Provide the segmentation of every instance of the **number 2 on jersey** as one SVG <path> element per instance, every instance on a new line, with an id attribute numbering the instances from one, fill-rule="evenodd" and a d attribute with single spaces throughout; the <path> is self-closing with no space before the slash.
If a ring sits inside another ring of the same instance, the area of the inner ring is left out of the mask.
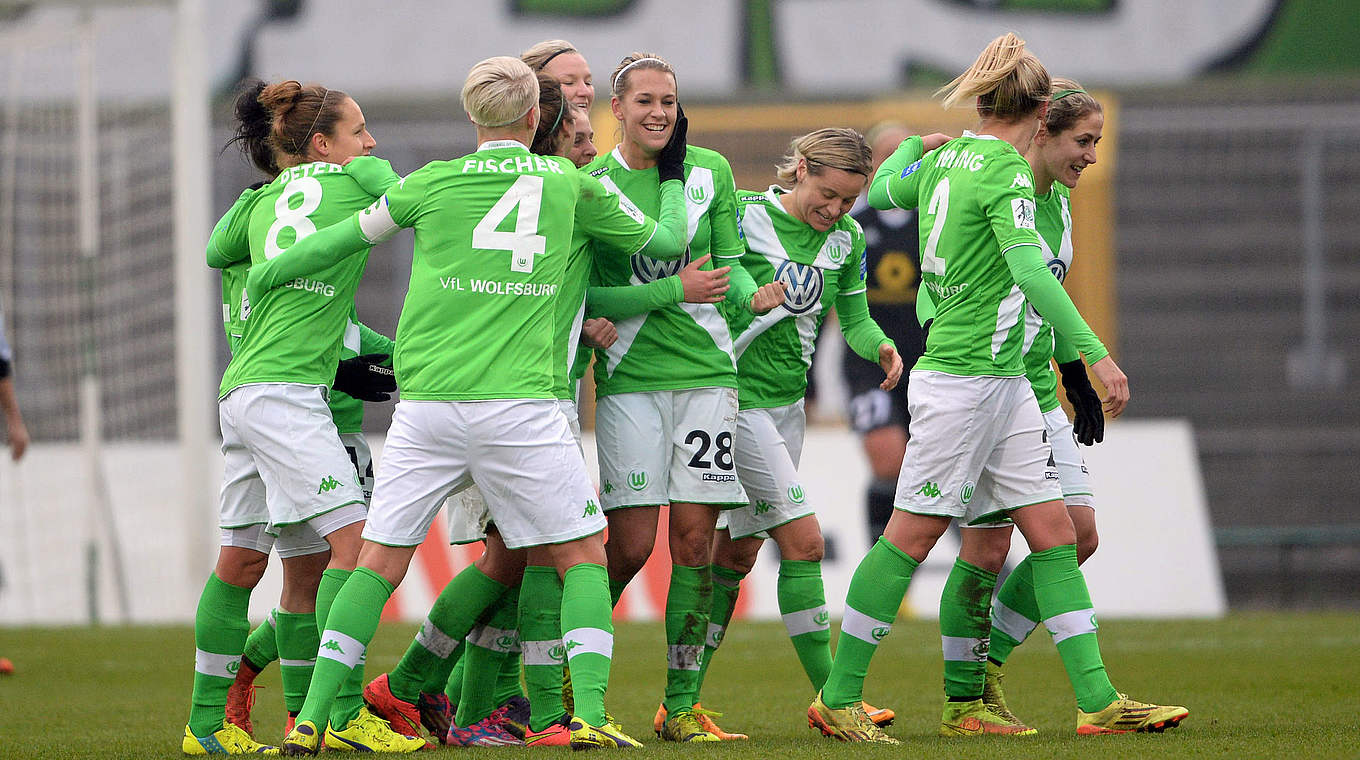
<path id="1" fill-rule="evenodd" d="M 515 272 L 532 273 L 535 257 L 545 252 L 546 238 L 537 232 L 543 188 L 543 177 L 534 175 L 521 175 L 478 223 L 473 231 L 472 244 L 477 249 L 508 251 L 511 255 L 510 269 Z M 513 231 L 502 231 L 498 228 L 516 207 L 517 212 Z"/>
<path id="2" fill-rule="evenodd" d="M 949 181 L 947 177 L 941 179 L 935 188 L 928 205 L 927 213 L 933 217 L 932 225 L 922 256 L 921 272 L 929 272 L 941 277 L 945 275 L 946 269 L 946 261 L 936 254 L 939 237 L 944 227 L 948 209 Z"/>

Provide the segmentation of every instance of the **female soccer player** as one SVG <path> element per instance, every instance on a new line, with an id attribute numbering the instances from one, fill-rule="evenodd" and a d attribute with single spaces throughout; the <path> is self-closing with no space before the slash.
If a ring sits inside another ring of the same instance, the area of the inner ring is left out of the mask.
<path id="1" fill-rule="evenodd" d="M 196 649 L 194 705 L 182 745 L 185 753 L 245 753 L 262 748 L 235 725 L 223 725 L 224 705 L 245 645 L 249 593 L 263 574 L 271 546 L 276 546 L 293 580 L 309 571 L 324 574 L 310 579 L 316 607 L 324 612 L 355 563 L 366 508 L 354 464 L 343 446 L 326 401 L 366 257 L 362 254 L 250 303 L 250 312 L 222 382 L 220 406 L 225 472 L 221 503 L 222 546 L 217 566 L 200 600 L 195 629 Z M 247 155 L 275 180 L 242 199 L 214 230 L 208 252 L 209 265 L 222 268 L 247 260 L 255 264 L 275 256 L 312 232 L 365 206 L 396 179 L 388 164 L 366 157 L 375 145 L 357 103 L 340 91 L 292 81 L 252 87 L 238 100 L 239 138 Z M 338 704 L 349 715 L 337 724 L 340 734 L 371 747 L 413 742 L 362 711 L 356 681 Z M 287 606 L 305 608 L 310 600 L 303 594 L 281 600 Z M 329 567 L 313 560 L 330 550 Z"/>
<path id="2" fill-rule="evenodd" d="M 926 352 L 911 373 L 911 432 L 892 517 L 884 534 L 857 568 L 848 593 L 840 641 L 826 685 L 809 708 L 809 719 L 826 734 L 848 741 L 897 742 L 868 721 L 859 705 L 862 683 L 877 645 L 888 633 L 912 574 L 953 518 L 972 524 L 1012 518 L 1030 545 L 1038 614 L 1052 633 L 1078 698 L 1078 733 L 1156 729 L 1175 724 L 1188 713 L 1184 708 L 1148 705 L 1127 700 L 1111 686 L 1100 657 L 1089 593 L 1076 562 L 1076 537 L 1049 462 L 1052 450 L 1044 437 L 1042 416 L 1024 374 L 1022 311 L 1026 300 L 1083 354 L 1109 392 L 1104 411 L 1116 417 L 1128 403 L 1128 382 L 1047 268 L 1034 225 L 1033 175 L 1023 156 L 1042 123 L 1050 98 L 1049 74 L 1013 33 L 992 41 L 968 70 L 942 89 L 945 107 L 976 96 L 980 126 L 921 159 L 921 141 L 911 138 L 876 172 L 869 198 L 875 207 L 921 205 L 923 280 L 937 303 Z M 942 733 L 1024 732 L 990 719 L 979 698 L 947 712 Z"/>
<path id="3" fill-rule="evenodd" d="M 737 202 L 745 253 L 741 264 L 757 282 L 782 282 L 785 287 L 785 303 L 764 315 L 733 313 L 740 402 L 733 448 L 736 470 L 750 502 L 724 513 L 726 525 L 720 524 L 713 562 L 714 600 L 700 676 L 701 681 L 730 621 L 741 581 L 751 570 L 766 536 L 779 545 L 781 561 L 777 587 L 780 610 L 795 649 L 815 692 L 821 688 L 831 664 L 829 625 L 820 566 L 824 543 L 809 495 L 797 475 L 805 427 L 804 397 L 817 334 L 828 311 L 835 307 L 845 338 L 856 355 L 878 364 L 886 374 L 879 387 L 892 391 L 904 369 L 894 344 L 868 315 L 863 261 L 865 239 L 859 226 L 848 214 L 871 174 L 871 152 L 862 135 L 852 129 L 828 128 L 795 138 L 776 175 L 793 189 L 773 185 L 765 192 L 740 191 Z"/>
<path id="4" fill-rule="evenodd" d="M 941 603 L 941 627 L 954 626 L 944 640 L 976 641 L 991 638 L 985 675 L 976 655 L 950 658 L 968 647 L 946 646 L 946 688 L 952 698 L 981 695 L 991 711 L 1018 725 L 1024 725 L 1008 709 L 1000 686 L 1001 668 L 1011 652 L 1038 624 L 1031 558 L 1025 558 L 1007 578 L 994 605 L 990 602 L 997 575 L 1009 549 L 1013 525 L 1003 523 L 988 527 L 962 529 L 962 548 Z M 1024 366 L 1038 404 L 1062 487 L 1063 499 L 1075 529 L 1078 565 L 1095 553 L 1097 539 L 1092 483 L 1076 443 L 1091 445 L 1102 440 L 1104 421 L 1099 398 L 1089 382 L 1083 362 L 1048 321 L 1031 308 L 1025 310 Z M 1095 163 L 1104 121 L 1102 105 L 1071 79 L 1054 79 L 1048 113 L 1026 156 L 1035 178 L 1036 224 L 1047 265 L 1061 283 L 1073 263 L 1072 226 L 1070 195 L 1085 168 Z M 1064 387 L 1077 412 L 1075 427 L 1060 407 L 1056 393 L 1057 379 L 1050 363 L 1056 357 Z"/>
<path id="5" fill-rule="evenodd" d="M 319 748 L 320 727 L 338 688 L 362 657 L 387 599 L 401 579 L 444 498 L 476 481 L 507 548 L 543 547 L 563 579 L 561 610 L 564 644 L 576 683 L 576 713 L 571 722 L 571 745 L 579 748 L 638 744 L 604 718 L 603 698 L 613 646 L 602 531 L 605 524 L 566 418 L 552 396 L 556 365 L 554 308 L 563 285 L 573 229 L 634 224 L 625 252 L 677 257 L 683 249 L 683 219 L 678 213 L 663 227 L 635 217 L 595 179 L 577 171 L 564 159 L 531 155 L 527 149 L 539 122 L 539 85 L 532 71 L 519 59 L 498 56 L 475 65 L 464 84 L 461 101 L 478 131 L 480 150 L 453 161 L 434 162 L 408 176 L 370 208 L 310 238 L 251 271 L 248 289 L 253 293 L 276 288 L 411 226 L 416 230 L 412 280 L 398 328 L 396 372 L 404 397 L 397 407 L 364 536 L 360 565 L 340 592 L 325 627 L 311 689 L 284 750 L 312 754 Z"/>
<path id="6" fill-rule="evenodd" d="M 660 505 L 670 504 L 670 549 L 673 565 L 666 609 L 668 660 L 665 706 L 669 714 L 660 736 L 669 741 L 717 741 L 718 737 L 701 726 L 693 711 L 711 600 L 711 548 L 718 511 L 746 503 L 734 470 L 732 448 L 737 406 L 735 361 L 730 330 L 717 304 L 674 304 L 615 322 L 620 338 L 596 356 L 597 440 L 601 470 L 601 499 L 610 524 L 608 551 L 611 592 L 615 602 L 650 554 L 655 539 Z M 622 127 L 621 145 L 586 168 L 600 181 L 646 213 L 657 210 L 656 161 L 679 119 L 676 78 L 670 65 L 655 54 L 633 53 L 623 59 L 612 76 L 611 110 Z M 771 284 L 758 291 L 738 263 L 744 250 L 737 234 L 734 181 L 728 161 L 714 151 L 690 145 L 684 163 L 689 222 L 689 256 L 732 266 L 728 307 L 763 313 L 782 301 L 781 285 Z M 689 261 L 663 262 L 638 254 L 628 260 L 595 255 L 593 283 L 604 286 L 643 284 L 674 274 Z"/>
<path id="7" fill-rule="evenodd" d="M 561 84 L 564 96 L 568 102 L 586 112 L 587 118 L 596 96 L 592 74 L 585 58 L 569 41 L 558 39 L 539 42 L 521 53 L 520 57 L 533 71 L 551 76 Z"/>

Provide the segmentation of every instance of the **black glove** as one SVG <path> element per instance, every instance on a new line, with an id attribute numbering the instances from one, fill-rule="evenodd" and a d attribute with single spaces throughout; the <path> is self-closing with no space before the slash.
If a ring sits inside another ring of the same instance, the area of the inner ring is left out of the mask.
<path id="1" fill-rule="evenodd" d="M 923 348 L 928 340 L 929 331 L 933 323 L 933 318 L 925 320 L 927 321 L 921 326 L 922 336 L 921 345 L 922 343 Z"/>
<path id="2" fill-rule="evenodd" d="M 686 141 L 688 122 L 682 107 L 677 104 L 677 118 L 671 137 L 661 150 L 657 159 L 658 173 L 661 183 L 674 178 L 684 181 L 684 161 L 687 150 L 687 141 Z"/>
<path id="3" fill-rule="evenodd" d="M 357 356 L 339 361 L 333 386 L 334 390 L 340 391 L 362 401 L 375 402 L 388 401 L 397 388 L 393 369 L 380 365 L 389 359 L 388 354 L 376 353 Z"/>
<path id="4" fill-rule="evenodd" d="M 1073 407 L 1075 414 L 1073 425 L 1075 437 L 1079 443 L 1088 446 L 1103 441 L 1104 415 L 1101 400 L 1090 383 L 1084 363 L 1079 359 L 1058 365 L 1066 395 Z"/>

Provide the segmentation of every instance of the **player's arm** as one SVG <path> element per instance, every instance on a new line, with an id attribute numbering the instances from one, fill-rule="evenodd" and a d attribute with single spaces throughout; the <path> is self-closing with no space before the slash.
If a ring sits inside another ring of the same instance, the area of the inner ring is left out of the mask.
<path id="1" fill-rule="evenodd" d="M 613 286 L 591 286 L 587 292 L 587 309 L 592 317 L 604 317 L 616 321 L 678 303 L 717 303 L 723 301 L 729 288 L 728 273 L 730 268 L 702 269 L 712 256 L 706 255 L 689 263 L 678 274 L 639 285 Z"/>
<path id="2" fill-rule="evenodd" d="M 360 354 L 385 354 L 389 357 L 394 353 L 395 341 L 360 322 L 355 321 L 360 333 Z M 391 365 L 389 360 L 387 364 Z"/>
<path id="3" fill-rule="evenodd" d="M 248 258 L 250 254 L 247 237 L 249 214 L 254 195 L 265 183 L 261 182 L 253 185 L 243 191 L 230 209 L 219 219 L 210 236 L 206 250 L 207 265 L 218 270 Z"/>
<path id="4" fill-rule="evenodd" d="M 365 192 L 374 197 L 379 197 L 386 193 L 391 187 L 399 182 L 400 177 L 391 166 L 390 162 L 385 159 L 370 155 L 354 157 L 344 164 L 344 170 Z"/>
<path id="5" fill-rule="evenodd" d="M 868 202 L 874 208 L 879 210 L 894 208 L 912 209 L 918 205 L 920 162 L 925 153 L 923 137 L 911 136 L 902 142 L 899 146 L 879 167 L 870 183 Z"/>
<path id="6" fill-rule="evenodd" d="M 737 199 L 738 193 L 730 168 L 724 158 L 721 173 L 715 171 L 715 189 L 719 189 L 708 213 L 710 220 L 710 248 L 714 264 L 730 267 L 728 274 L 730 287 L 726 295 L 729 308 L 743 308 L 750 313 L 759 314 L 767 312 L 784 302 L 784 284 L 778 281 L 759 286 L 740 262 L 747 249 L 741 238 Z"/>
<path id="7" fill-rule="evenodd" d="M 878 363 L 885 370 L 885 379 L 880 387 L 888 391 L 897 385 L 903 370 L 903 363 L 894 341 L 887 337 L 869 313 L 867 302 L 867 263 L 863 233 L 855 223 L 851 255 L 839 273 L 839 290 L 835 307 L 844 337 L 852 350 L 862 358 Z"/>

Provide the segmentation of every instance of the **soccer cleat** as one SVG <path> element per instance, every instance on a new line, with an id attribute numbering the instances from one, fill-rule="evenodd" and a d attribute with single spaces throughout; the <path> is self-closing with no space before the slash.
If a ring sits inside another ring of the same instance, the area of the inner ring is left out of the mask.
<path id="1" fill-rule="evenodd" d="M 563 674 L 562 687 L 562 705 L 565 712 L 569 715 L 574 715 L 574 694 L 570 670 L 569 666 L 564 665 L 562 670 Z"/>
<path id="2" fill-rule="evenodd" d="M 503 746 L 522 746 L 526 743 L 506 729 L 503 714 L 498 710 L 487 717 L 465 728 L 461 728 L 454 723 L 450 726 L 445 743 L 449 745 L 469 747 L 476 746 L 488 747 Z"/>
<path id="3" fill-rule="evenodd" d="M 277 755 L 281 752 L 278 747 L 260 744 L 241 728 L 234 724 L 224 722 L 224 727 L 205 737 L 196 737 L 186 725 L 182 746 L 183 753 L 187 755 L 227 754 L 232 755 L 257 754 Z"/>
<path id="4" fill-rule="evenodd" d="M 666 741 L 685 743 L 692 742 L 714 742 L 721 741 L 720 737 L 706 728 L 694 710 L 687 710 L 666 717 L 658 734 L 660 738 Z"/>
<path id="5" fill-rule="evenodd" d="M 823 735 L 847 742 L 866 742 L 892 744 L 900 744 L 899 740 L 888 735 L 866 715 L 862 702 L 856 703 L 846 708 L 834 709 L 824 704 L 820 690 L 807 710 L 809 725 L 820 731 Z"/>
<path id="6" fill-rule="evenodd" d="M 240 662 L 234 681 L 228 690 L 225 708 L 226 721 L 241 728 L 249 735 L 253 735 L 253 725 L 251 719 L 251 712 L 255 698 L 255 688 L 254 681 L 260 672 L 249 665 L 244 656 Z"/>
<path id="7" fill-rule="evenodd" d="M 525 746 L 567 746 L 571 744 L 572 733 L 569 723 L 569 718 L 564 717 L 548 725 L 544 730 L 536 732 L 528 728 L 523 739 Z"/>
<path id="8" fill-rule="evenodd" d="M 389 723 L 394 731 L 400 734 L 422 736 L 422 714 L 417 704 L 405 701 L 393 695 L 390 689 L 387 672 L 368 682 L 363 691 L 363 699 L 373 714 Z"/>
<path id="9" fill-rule="evenodd" d="M 881 728 L 885 728 L 891 725 L 895 719 L 895 713 L 892 709 L 874 707 L 865 701 L 860 703 L 869 719 Z"/>
<path id="10" fill-rule="evenodd" d="M 1037 730 L 1017 721 L 1013 721 L 991 711 L 981 698 L 966 702 L 946 702 L 943 711 L 939 733 L 943 737 L 966 736 L 979 736 L 988 734 L 1005 735 L 1037 735 Z"/>
<path id="11" fill-rule="evenodd" d="M 516 695 L 511 697 L 503 704 L 496 709 L 493 715 L 498 715 L 505 730 L 519 739 L 523 739 L 528 729 L 531 711 L 529 702 L 524 696 Z"/>
<path id="12" fill-rule="evenodd" d="M 1008 709 L 1001 683 L 1004 676 L 1001 667 L 989 661 L 986 665 L 982 700 L 990 712 L 1007 720 L 1015 725 L 1024 725 L 1024 723 Z"/>
<path id="13" fill-rule="evenodd" d="M 329 727 L 325 734 L 326 745 L 329 750 L 336 751 L 401 753 L 415 752 L 426 748 L 431 745 L 425 739 L 396 732 L 389 723 L 373 714 L 365 707 L 361 707 L 358 716 L 342 729 L 337 731 L 333 726 Z"/>
<path id="14" fill-rule="evenodd" d="M 617 724 L 607 721 L 605 726 L 592 726 L 577 716 L 572 716 L 568 725 L 570 732 L 569 746 L 574 750 L 609 748 L 631 748 L 644 746 L 639 742 L 627 735 Z"/>
<path id="15" fill-rule="evenodd" d="M 1077 735 L 1093 735 L 1138 732 L 1162 732 L 1168 728 L 1175 728 L 1188 714 L 1188 709 L 1180 706 L 1162 706 L 1134 701 L 1121 693 L 1116 700 L 1102 710 L 1094 713 L 1088 713 L 1078 710 Z"/>
<path id="16" fill-rule="evenodd" d="M 310 721 L 295 722 L 286 735 L 281 748 L 281 753 L 290 756 L 311 755 L 316 755 L 321 747 L 321 740 L 320 733 L 315 725 Z"/>
<path id="17" fill-rule="evenodd" d="M 725 732 L 712 719 L 716 717 L 722 717 L 722 713 L 705 709 L 697 702 L 693 710 L 703 728 L 716 736 L 722 741 L 745 740 L 750 738 L 747 734 Z M 653 728 L 657 735 L 661 737 L 668 712 L 662 703 L 654 717 Z"/>
<path id="18" fill-rule="evenodd" d="M 455 713 L 447 695 L 441 692 L 436 694 L 421 692 L 416 705 L 420 716 L 420 723 L 441 743 L 445 741 Z"/>

